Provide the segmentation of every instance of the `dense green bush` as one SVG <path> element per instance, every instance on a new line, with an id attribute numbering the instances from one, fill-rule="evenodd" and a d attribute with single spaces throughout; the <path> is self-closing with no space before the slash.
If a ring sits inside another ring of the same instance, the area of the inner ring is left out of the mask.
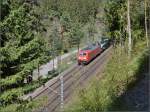
<path id="1" fill-rule="evenodd" d="M 22 102 L 22 104 L 16 102 L 16 103 L 8 105 L 9 106 L 1 106 L 0 108 L 0 112 L 32 112 L 32 111 L 40 109 L 41 106 L 42 108 L 43 104 L 47 103 L 47 97 L 43 97 L 38 99 L 37 99 L 33 101 L 29 101 L 31 102 L 26 101 Z"/>
<path id="2" fill-rule="evenodd" d="M 18 103 L 21 102 L 21 101 L 20 97 L 25 94 L 29 94 L 28 93 L 33 91 L 34 90 L 39 87 L 50 79 L 51 78 L 44 78 L 37 81 L 34 81 L 31 83 L 27 85 L 25 85 L 21 87 L 16 88 L 5 91 L 0 94 L 0 99 L 1 105 L 6 105 L 18 102 Z"/>
<path id="3" fill-rule="evenodd" d="M 0 95 L 0 99 L 1 105 L 5 105 L 10 104 L 17 102 L 19 102 L 19 101 L 18 97 L 22 95 L 23 95 L 22 88 L 17 88 L 19 89 L 13 89 L 6 91 Z"/>

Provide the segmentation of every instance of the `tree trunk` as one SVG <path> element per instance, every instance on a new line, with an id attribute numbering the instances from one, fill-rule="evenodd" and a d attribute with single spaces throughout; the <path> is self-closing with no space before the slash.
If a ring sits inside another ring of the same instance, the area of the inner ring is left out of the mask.
<path id="1" fill-rule="evenodd" d="M 54 62 L 55 58 L 53 56 L 53 72 L 55 70 L 54 66 L 55 66 Z"/>
<path id="2" fill-rule="evenodd" d="M 60 32 L 61 36 L 61 40 L 62 48 L 63 50 L 63 46 L 64 34 L 64 28 L 65 27 L 61 26 L 61 31 Z"/>
<path id="3" fill-rule="evenodd" d="M 144 4 L 145 10 L 145 33 L 147 45 L 148 48 L 149 42 L 147 29 L 147 0 L 145 0 L 145 6 Z"/>
<path id="4" fill-rule="evenodd" d="M 128 25 L 127 23 L 128 33 L 128 53 L 130 59 L 131 56 L 132 44 L 131 33 L 131 29 L 130 16 L 130 0 L 128 0 L 127 3 L 127 21 Z"/>
<path id="5" fill-rule="evenodd" d="M 79 52 L 80 41 L 77 46 L 78 48 L 78 54 Z"/>

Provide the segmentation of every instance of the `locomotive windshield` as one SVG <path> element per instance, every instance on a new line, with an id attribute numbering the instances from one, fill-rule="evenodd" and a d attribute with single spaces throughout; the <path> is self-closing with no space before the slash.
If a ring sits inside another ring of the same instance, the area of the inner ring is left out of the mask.
<path id="1" fill-rule="evenodd" d="M 86 53 L 80 53 L 80 56 L 86 56 Z"/>

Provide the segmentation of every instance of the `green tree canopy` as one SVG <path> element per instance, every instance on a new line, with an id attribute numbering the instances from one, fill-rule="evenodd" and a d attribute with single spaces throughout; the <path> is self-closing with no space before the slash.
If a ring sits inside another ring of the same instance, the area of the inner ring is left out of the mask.
<path id="1" fill-rule="evenodd" d="M 1 66 L 1 76 L 0 85 L 2 89 L 3 90 L 14 87 L 14 86 L 11 85 L 19 86 L 21 82 L 22 83 L 23 83 L 23 79 L 32 71 L 38 67 L 38 64 L 41 64 L 45 62 L 48 58 L 47 49 L 47 45 L 45 41 L 41 38 L 39 33 L 40 31 L 40 26 L 38 18 L 34 13 L 30 4 L 25 3 L 21 5 L 21 6 L 10 11 L 9 15 L 1 22 L 0 21 L 1 33 L 1 45 L 0 52 L 1 56 L 0 60 Z"/>

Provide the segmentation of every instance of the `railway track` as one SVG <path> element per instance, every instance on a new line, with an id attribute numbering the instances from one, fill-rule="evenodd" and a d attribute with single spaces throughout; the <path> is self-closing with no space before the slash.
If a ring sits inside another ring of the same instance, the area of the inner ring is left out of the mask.
<path id="1" fill-rule="evenodd" d="M 40 107 L 42 108 L 34 111 L 37 112 L 59 112 L 61 103 L 61 94 L 60 96 L 61 91 L 60 86 L 61 88 L 60 77 L 61 76 L 63 76 L 63 87 L 64 97 L 63 95 L 64 102 L 68 102 L 69 99 L 72 93 L 74 92 L 75 88 L 76 88 L 80 85 L 84 86 L 89 79 L 95 74 L 96 74 L 102 70 L 104 64 L 107 63 L 108 60 L 110 56 L 112 47 L 110 47 L 106 50 L 99 56 L 86 66 L 79 66 L 76 64 L 64 73 L 56 77 L 53 81 L 49 83 L 49 82 L 39 91 L 34 94 L 31 94 L 30 98 L 35 99 L 39 98 L 43 96 L 47 96 L 48 98 L 48 102 L 44 107 Z"/>

